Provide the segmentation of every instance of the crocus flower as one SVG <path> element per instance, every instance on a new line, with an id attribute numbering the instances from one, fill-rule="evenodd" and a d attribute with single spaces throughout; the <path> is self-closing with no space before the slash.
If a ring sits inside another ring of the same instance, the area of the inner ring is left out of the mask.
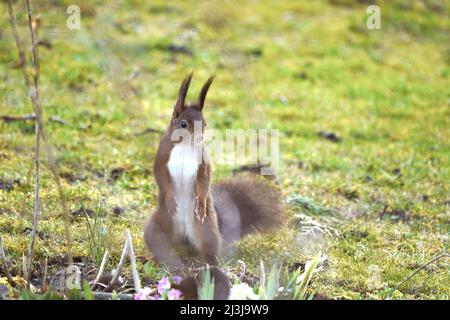
<path id="1" fill-rule="evenodd" d="M 173 281 L 175 284 L 179 284 L 180 283 L 182 279 L 181 276 L 173 276 Z"/>
<path id="2" fill-rule="evenodd" d="M 152 291 L 152 289 L 148 287 L 144 287 L 144 288 L 139 290 L 134 297 L 134 300 L 146 300 L 152 297 L 149 296 Z"/>
<path id="3" fill-rule="evenodd" d="M 167 295 L 167 299 L 170 300 L 180 300 L 181 296 L 181 291 L 176 289 L 170 289 L 170 290 Z"/>
<path id="4" fill-rule="evenodd" d="M 0 297 L 6 297 L 8 295 L 9 291 L 8 287 L 4 284 L 0 284 Z"/>
<path id="5" fill-rule="evenodd" d="M 170 289 L 171 285 L 170 286 L 169 278 L 167 277 L 163 277 L 158 283 L 157 290 L 160 295 L 162 295 L 165 291 Z"/>

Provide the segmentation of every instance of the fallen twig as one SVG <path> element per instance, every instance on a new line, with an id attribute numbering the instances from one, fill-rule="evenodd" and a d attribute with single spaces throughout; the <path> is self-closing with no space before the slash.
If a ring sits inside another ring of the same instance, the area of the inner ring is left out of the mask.
<path id="1" fill-rule="evenodd" d="M 35 118 L 34 114 L 29 114 L 31 115 L 16 116 L 2 115 L 1 114 L 0 119 L 6 122 L 22 121 L 35 120 Z"/>
<path id="2" fill-rule="evenodd" d="M 448 253 L 444 253 L 434 258 L 428 262 L 421 266 L 417 269 L 404 280 L 393 289 L 392 292 L 399 289 L 401 286 L 409 280 L 420 271 L 425 268 L 429 265 L 438 260 L 445 257 L 450 257 L 450 256 Z"/>
<path id="3" fill-rule="evenodd" d="M 102 259 L 102 261 L 99 270 L 95 279 L 91 286 L 91 289 L 94 289 L 96 285 L 97 285 L 101 278 L 104 272 L 104 268 L 105 268 L 109 253 L 107 250 L 106 250 Z"/>
<path id="4" fill-rule="evenodd" d="M 7 278 L 11 285 L 14 282 L 9 269 L 8 262 L 4 251 L 1 235 L 0 237 L 0 256 L 2 263 L 2 267 Z"/>
<path id="5" fill-rule="evenodd" d="M 0 120 L 2 120 L 8 123 L 8 122 L 23 121 L 28 121 L 35 120 L 35 118 L 34 114 L 30 114 L 26 115 L 20 116 L 0 115 Z M 49 116 L 48 121 L 54 122 L 63 125 L 68 125 L 68 123 L 64 120 L 58 117 L 54 116 Z M 42 129 L 41 131 L 41 136 L 42 134 Z"/>

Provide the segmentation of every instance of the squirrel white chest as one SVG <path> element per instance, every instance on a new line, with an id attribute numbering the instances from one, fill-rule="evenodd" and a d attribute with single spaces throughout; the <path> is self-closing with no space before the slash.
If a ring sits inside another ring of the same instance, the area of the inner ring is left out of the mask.
<path id="1" fill-rule="evenodd" d="M 195 204 L 195 185 L 199 162 L 198 155 L 195 147 L 187 143 L 178 143 L 172 149 L 167 166 L 171 177 L 174 190 L 175 199 L 177 204 L 177 211 L 174 217 L 174 226 L 177 235 L 193 241 L 193 224 Z"/>

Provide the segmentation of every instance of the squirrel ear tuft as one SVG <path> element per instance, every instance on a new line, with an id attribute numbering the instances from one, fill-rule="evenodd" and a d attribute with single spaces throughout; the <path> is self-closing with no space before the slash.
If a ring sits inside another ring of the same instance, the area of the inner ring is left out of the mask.
<path id="1" fill-rule="evenodd" d="M 214 76 L 211 76 L 205 83 L 202 88 L 199 96 L 198 103 L 198 107 L 200 111 L 202 111 L 206 97 L 208 91 L 214 79 Z"/>
<path id="2" fill-rule="evenodd" d="M 193 72 L 192 72 L 186 76 L 181 85 L 179 89 L 178 97 L 174 107 L 174 115 L 178 115 L 180 113 L 185 109 L 186 105 L 185 106 L 186 96 L 193 76 Z"/>

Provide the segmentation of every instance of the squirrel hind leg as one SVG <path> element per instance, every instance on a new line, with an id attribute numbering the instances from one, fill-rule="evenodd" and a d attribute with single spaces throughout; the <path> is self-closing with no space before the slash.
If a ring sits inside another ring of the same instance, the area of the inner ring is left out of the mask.
<path id="1" fill-rule="evenodd" d="M 157 262 L 164 264 L 170 267 L 179 267 L 182 265 L 182 261 L 175 251 L 171 241 L 169 237 L 163 230 L 160 223 L 157 218 L 157 214 L 153 213 L 148 220 L 144 227 L 144 237 L 147 247 Z"/>
<path id="2" fill-rule="evenodd" d="M 242 226 L 240 210 L 239 209 L 230 193 L 219 185 L 215 185 L 213 188 L 214 206 L 217 214 L 220 232 L 222 237 L 223 243 L 222 254 L 227 256 L 234 253 L 235 243 L 237 241 L 242 237 Z"/>

